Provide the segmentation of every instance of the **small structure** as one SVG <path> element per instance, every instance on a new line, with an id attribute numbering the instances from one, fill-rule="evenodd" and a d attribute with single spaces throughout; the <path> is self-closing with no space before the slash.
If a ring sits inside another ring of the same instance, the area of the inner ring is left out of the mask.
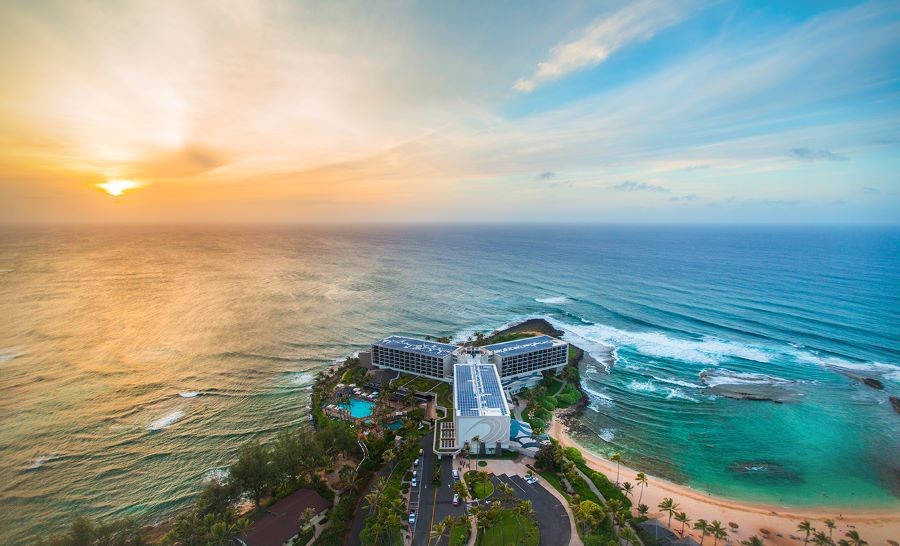
<path id="1" fill-rule="evenodd" d="M 299 533 L 299 517 L 305 508 L 312 507 L 318 513 L 329 507 L 330 503 L 315 491 L 310 489 L 300 489 L 266 509 L 264 515 L 254 522 L 251 528 L 241 535 L 241 540 L 248 546 L 281 546 Z"/>

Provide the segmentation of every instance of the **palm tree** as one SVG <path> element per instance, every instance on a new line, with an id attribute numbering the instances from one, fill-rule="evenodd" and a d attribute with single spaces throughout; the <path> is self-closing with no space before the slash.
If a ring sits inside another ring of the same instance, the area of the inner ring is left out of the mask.
<path id="1" fill-rule="evenodd" d="M 760 538 L 754 535 L 748 539 L 740 542 L 743 546 L 763 546 L 763 539 Z"/>
<path id="2" fill-rule="evenodd" d="M 658 506 L 661 511 L 668 513 L 669 517 L 667 526 L 671 528 L 671 520 L 673 516 L 676 512 L 679 506 L 673 499 L 668 497 L 663 499 L 663 500 Z"/>
<path id="3" fill-rule="evenodd" d="M 719 520 L 714 520 L 710 525 L 709 529 L 710 533 L 714 538 L 714 546 L 716 546 L 718 540 L 727 537 L 727 532 Z"/>
<path id="4" fill-rule="evenodd" d="M 617 472 L 616 477 L 616 485 L 618 488 L 619 484 L 619 469 L 622 458 L 620 453 L 617 452 L 612 455 L 610 459 L 616 463 Z"/>
<path id="5" fill-rule="evenodd" d="M 845 533 L 845 536 L 849 539 L 848 543 L 852 546 L 864 546 L 868 543 L 860 538 L 859 533 L 855 530 L 850 530 Z"/>
<path id="6" fill-rule="evenodd" d="M 643 490 L 648 484 L 647 476 L 642 472 L 638 472 L 635 479 L 637 484 L 641 487 L 641 491 L 640 491 L 638 504 L 641 505 Z"/>
<path id="7" fill-rule="evenodd" d="M 431 537 L 436 537 L 440 543 L 440 538 L 451 530 L 453 526 L 454 518 L 448 515 L 442 520 L 434 524 L 431 531 Z"/>
<path id="8" fill-rule="evenodd" d="M 697 530 L 701 531 L 701 538 L 700 545 L 702 546 L 704 540 L 706 536 L 710 529 L 708 521 L 700 517 L 695 523 L 693 527 L 696 531 Z"/>
<path id="9" fill-rule="evenodd" d="M 836 527 L 835 523 L 833 519 L 825 519 L 824 522 L 825 526 L 828 528 L 829 532 L 828 536 L 830 542 L 833 542 L 833 531 Z"/>
<path id="10" fill-rule="evenodd" d="M 805 533 L 804 542 L 804 546 L 808 543 L 809 538 L 810 534 L 814 529 L 811 524 L 808 520 L 803 520 L 798 526 L 798 530 Z"/>
<path id="11" fill-rule="evenodd" d="M 640 517 L 646 517 L 647 514 L 649 510 L 649 507 L 645 504 L 639 504 L 637 508 L 638 513 Z"/>
<path id="12" fill-rule="evenodd" d="M 690 522 L 690 519 L 685 512 L 678 512 L 675 516 L 676 521 L 682 523 L 681 534 L 683 538 L 684 532 L 686 524 Z"/>
<path id="13" fill-rule="evenodd" d="M 630 497 L 632 495 L 633 491 L 633 487 L 631 483 L 626 481 L 622 484 L 622 488 L 624 493 L 626 497 Z"/>
<path id="14" fill-rule="evenodd" d="M 826 533 L 824 531 L 816 531 L 813 537 L 813 542 L 818 546 L 829 546 L 833 543 Z"/>

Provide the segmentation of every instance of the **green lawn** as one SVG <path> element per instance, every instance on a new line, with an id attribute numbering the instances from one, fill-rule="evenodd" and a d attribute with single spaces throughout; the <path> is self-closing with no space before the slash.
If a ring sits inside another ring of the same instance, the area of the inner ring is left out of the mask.
<path id="1" fill-rule="evenodd" d="M 504 546 L 508 544 L 514 544 L 517 538 L 521 541 L 529 530 L 533 528 L 533 535 L 524 543 L 529 546 L 537 546 L 540 542 L 539 530 L 533 520 L 514 515 L 512 512 L 504 511 L 503 515 L 496 524 L 485 530 L 484 529 L 477 543 L 486 546 Z"/>
<path id="2" fill-rule="evenodd" d="M 494 485 L 489 479 L 484 481 L 476 481 L 477 471 L 468 471 L 465 475 L 466 484 L 471 494 L 478 499 L 484 499 L 490 496 L 494 490 Z"/>
<path id="3" fill-rule="evenodd" d="M 461 526 L 455 526 L 451 528 L 450 537 L 450 546 L 463 546 L 467 543 L 468 533 L 468 528 Z"/>

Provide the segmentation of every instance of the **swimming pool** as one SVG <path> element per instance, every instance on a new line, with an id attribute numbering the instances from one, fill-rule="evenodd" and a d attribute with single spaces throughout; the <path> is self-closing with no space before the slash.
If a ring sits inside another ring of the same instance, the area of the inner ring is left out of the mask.
<path id="1" fill-rule="evenodd" d="M 351 418 L 364 418 L 372 416 L 374 406 L 374 402 L 355 398 L 351 398 L 349 404 L 345 403 L 339 404 L 342 409 L 349 410 Z"/>

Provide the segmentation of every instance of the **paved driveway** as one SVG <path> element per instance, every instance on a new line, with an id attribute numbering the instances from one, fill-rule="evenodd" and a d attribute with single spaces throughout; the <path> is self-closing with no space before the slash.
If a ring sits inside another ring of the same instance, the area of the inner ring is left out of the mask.
<path id="1" fill-rule="evenodd" d="M 520 476 L 510 476 L 503 474 L 492 478 L 495 484 L 501 481 L 509 485 L 520 499 L 531 501 L 533 507 L 540 532 L 540 546 L 564 546 L 569 544 L 571 536 L 570 522 L 566 510 L 557 498 L 548 491 L 539 483 L 529 484 Z"/>

